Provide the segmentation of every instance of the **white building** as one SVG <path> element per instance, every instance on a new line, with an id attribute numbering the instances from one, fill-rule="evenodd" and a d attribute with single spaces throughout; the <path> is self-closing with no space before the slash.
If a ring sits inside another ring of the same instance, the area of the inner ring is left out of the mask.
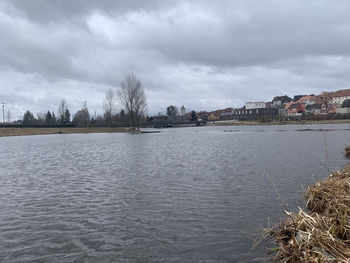
<path id="1" fill-rule="evenodd" d="M 245 107 L 248 111 L 248 109 L 253 109 L 266 108 L 266 103 L 264 102 L 247 102 L 245 103 Z"/>
<path id="2" fill-rule="evenodd" d="M 331 103 L 334 104 L 339 104 L 339 105 L 343 104 L 343 103 L 346 99 L 350 99 L 350 95 L 346 95 L 342 96 L 337 96 L 332 98 Z"/>
<path id="3" fill-rule="evenodd" d="M 344 90 L 340 90 L 333 92 L 323 92 L 321 95 L 322 98 L 326 100 L 331 104 L 342 105 L 342 104 L 346 99 L 350 99 L 350 89 L 342 89 Z"/>

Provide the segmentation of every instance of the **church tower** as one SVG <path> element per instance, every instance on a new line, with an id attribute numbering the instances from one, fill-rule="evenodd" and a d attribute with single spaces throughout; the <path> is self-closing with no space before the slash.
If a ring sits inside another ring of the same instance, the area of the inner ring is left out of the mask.
<path id="1" fill-rule="evenodd" d="M 182 104 L 181 111 L 181 116 L 185 116 L 186 112 L 186 110 L 184 106 Z"/>

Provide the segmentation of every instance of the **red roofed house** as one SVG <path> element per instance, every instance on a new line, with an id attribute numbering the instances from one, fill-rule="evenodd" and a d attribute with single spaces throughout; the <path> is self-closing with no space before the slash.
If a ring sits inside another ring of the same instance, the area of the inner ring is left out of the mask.
<path id="1" fill-rule="evenodd" d="M 328 102 L 332 104 L 335 104 L 340 107 L 343 102 L 347 99 L 350 99 L 350 89 L 343 89 L 345 90 L 340 90 L 333 92 L 323 92 L 320 96 Z"/>

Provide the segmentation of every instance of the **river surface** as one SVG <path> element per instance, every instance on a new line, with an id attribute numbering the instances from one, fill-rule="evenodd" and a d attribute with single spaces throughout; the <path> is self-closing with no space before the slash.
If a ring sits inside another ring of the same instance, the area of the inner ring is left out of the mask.
<path id="1" fill-rule="evenodd" d="M 290 210 L 295 210 L 304 203 L 302 185 L 311 184 L 328 176 L 328 168 L 338 169 L 347 164 L 342 152 L 345 144 L 350 144 L 350 125 L 295 125 L 290 126 L 274 126 L 202 127 L 162 129 L 160 133 L 135 135 L 121 134 L 45 135 L 0 138 L 0 262 L 200 262 L 204 263 L 225 262 L 261 262 L 267 257 L 266 244 L 251 250 L 261 228 L 267 226 L 269 220 L 277 224 L 284 210 L 263 170 L 268 171 Z M 321 129 L 337 129 L 330 131 L 296 131 L 300 129 Z M 326 152 L 323 134 L 328 145 Z"/>

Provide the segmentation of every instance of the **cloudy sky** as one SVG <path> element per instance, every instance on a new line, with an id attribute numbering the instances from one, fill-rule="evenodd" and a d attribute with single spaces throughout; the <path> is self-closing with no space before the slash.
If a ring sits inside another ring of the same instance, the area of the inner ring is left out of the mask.
<path id="1" fill-rule="evenodd" d="M 82 101 L 86 100 L 91 112 L 102 113 L 102 101 L 107 88 L 117 89 L 124 75 L 133 71 L 143 83 L 148 101 L 148 113 L 155 114 L 164 110 L 169 105 L 186 106 L 188 110 L 211 110 L 228 107 L 241 107 L 245 101 L 270 100 L 276 95 L 286 95 L 305 94 L 350 88 L 350 0 L 308 1 L 302 0 L 274 1 L 268 0 L 194 1 L 138 0 L 0 0 L 0 102 L 4 102 L 15 119 L 28 109 L 35 113 L 49 110 L 57 111 L 58 104 L 62 97 L 66 99 L 73 113 L 79 109 Z"/>

